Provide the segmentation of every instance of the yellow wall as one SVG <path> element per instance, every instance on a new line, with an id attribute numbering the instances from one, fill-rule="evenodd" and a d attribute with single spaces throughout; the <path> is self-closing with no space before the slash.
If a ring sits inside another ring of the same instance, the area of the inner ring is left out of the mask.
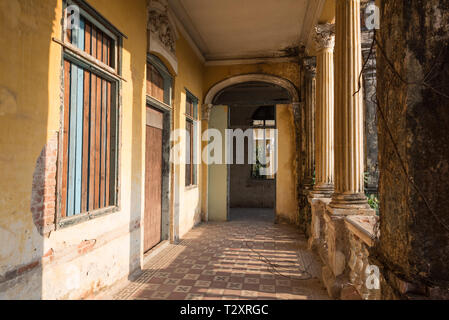
<path id="1" fill-rule="evenodd" d="M 292 106 L 290 105 L 277 105 L 276 110 L 276 117 L 278 132 L 278 169 L 276 177 L 276 216 L 278 220 L 296 223 L 296 220 L 298 212 L 296 188 L 297 183 L 296 170 L 296 151 L 295 132 L 293 119 Z"/>
<path id="2" fill-rule="evenodd" d="M 196 55 L 191 47 L 181 34 L 176 44 L 176 54 L 178 62 L 178 73 L 175 78 L 174 93 L 174 129 L 185 129 L 186 121 L 185 115 L 186 89 L 188 90 L 199 99 L 198 106 L 199 116 L 201 113 L 201 109 L 203 93 L 203 63 Z M 185 165 L 175 165 L 175 182 L 176 180 L 175 189 L 179 196 L 175 198 L 174 210 L 178 210 L 177 214 L 179 218 L 179 228 L 178 233 L 181 238 L 195 225 L 201 221 L 201 171 L 198 167 L 198 186 L 188 187 L 185 186 Z M 201 135 L 201 121 L 199 121 L 197 134 Z M 184 158 L 185 156 L 186 147 L 180 147 Z M 200 138 L 198 141 L 197 149 L 200 154 Z M 185 135 L 182 141 L 182 146 L 185 146 Z"/>
<path id="3" fill-rule="evenodd" d="M 144 96 L 146 53 L 146 0 L 136 0 L 129 2 L 102 0 L 89 0 L 90 4 L 129 38 L 124 40 L 123 61 L 123 76 L 126 80 L 122 85 L 122 123 L 120 175 L 121 189 L 120 197 L 121 211 L 70 227 L 51 232 L 48 236 L 42 236 L 34 225 L 30 208 L 33 175 L 37 159 L 47 142 L 59 130 L 60 112 L 61 46 L 52 41 L 52 37 L 61 39 L 62 0 L 32 1 L 0 0 L 0 99 L 0 166 L 0 241 L 0 276 L 22 267 L 31 267 L 22 276 L 0 284 L 0 298 L 75 298 L 87 295 L 124 277 L 140 264 L 141 250 L 140 224 L 142 209 L 142 185 L 143 144 L 142 133 L 145 107 Z M 87 239 L 94 245 L 89 252 L 84 253 L 77 249 L 84 244 Z"/>
<path id="4" fill-rule="evenodd" d="M 123 44 L 123 70 L 121 118 L 119 211 L 108 215 L 52 232 L 44 237 L 37 230 L 30 210 L 33 175 L 36 169 L 36 161 L 47 143 L 59 131 L 61 100 L 61 46 L 50 39 L 61 37 L 62 0 L 35 1 L 15 0 L 0 0 L 0 110 L 0 234 L 0 277 L 20 268 L 31 268 L 22 276 L 0 284 L 0 298 L 77 298 L 86 296 L 125 277 L 141 264 L 143 253 L 142 234 L 144 198 L 145 94 L 147 39 L 146 0 L 121 1 L 115 0 L 89 0 L 90 4 L 128 37 Z M 212 84 L 234 75 L 248 73 L 269 73 L 288 79 L 298 86 L 300 73 L 299 65 L 292 63 L 205 67 L 181 34 L 177 42 L 178 74 L 175 78 L 173 98 L 173 128 L 185 129 L 185 87 L 199 98 L 199 108 L 205 94 Z M 176 184 L 171 188 L 175 194 L 173 206 L 179 219 L 177 232 L 181 237 L 200 220 L 201 212 L 207 209 L 207 175 L 200 169 L 198 179 L 199 187 L 185 188 L 185 166 L 179 164 L 174 171 Z M 79 250 L 87 242 L 93 246 L 85 253 Z M 210 192 L 218 192 L 213 187 Z"/>
<path id="5" fill-rule="evenodd" d="M 47 136 L 51 134 L 48 125 L 50 114 L 59 107 L 59 83 L 60 47 L 51 41 L 51 37 L 58 34 L 61 15 L 60 1 L 49 1 L 32 6 L 25 6 L 24 2 L 1 0 L 0 5 L 0 160 L 0 242 L 0 276 L 11 270 L 16 266 L 38 258 L 40 249 L 36 254 L 32 248 L 26 248 L 29 241 L 42 241 L 32 232 L 34 227 L 30 208 L 33 174 L 36 161 L 47 140 Z"/>

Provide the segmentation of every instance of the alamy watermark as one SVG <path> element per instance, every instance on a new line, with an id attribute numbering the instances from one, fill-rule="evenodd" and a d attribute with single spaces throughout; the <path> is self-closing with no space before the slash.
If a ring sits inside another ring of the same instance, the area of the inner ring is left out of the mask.
<path id="1" fill-rule="evenodd" d="M 223 130 L 213 129 L 208 129 L 203 132 L 200 140 L 207 143 L 201 151 L 190 157 L 190 148 L 186 148 L 186 143 L 192 140 L 188 130 L 178 129 L 172 131 L 170 139 L 173 144 L 170 155 L 170 162 L 177 164 L 190 164 L 191 158 L 193 158 L 193 164 L 199 164 L 204 163 L 209 165 L 216 164 L 249 164 L 257 166 L 258 175 L 263 176 L 269 176 L 274 175 L 277 171 L 277 152 L 278 130 L 273 128 L 251 128 L 246 130 L 238 129 L 227 129 Z M 193 143 L 199 146 L 201 143 L 193 138 Z"/>
<path id="2" fill-rule="evenodd" d="M 370 4 L 366 7 L 365 12 L 365 25 L 368 30 L 379 29 L 380 29 L 380 9 L 374 4 Z"/>
<path id="3" fill-rule="evenodd" d="M 65 30 L 69 30 L 78 29 L 80 25 L 80 10 L 78 6 L 76 5 L 70 5 L 65 8 L 64 15 L 65 15 L 64 24 L 64 28 Z"/>
<path id="4" fill-rule="evenodd" d="M 370 290 L 376 290 L 380 289 L 380 271 L 378 266 L 374 265 L 368 265 L 365 270 L 365 274 L 367 278 L 366 277 L 365 286 Z"/>

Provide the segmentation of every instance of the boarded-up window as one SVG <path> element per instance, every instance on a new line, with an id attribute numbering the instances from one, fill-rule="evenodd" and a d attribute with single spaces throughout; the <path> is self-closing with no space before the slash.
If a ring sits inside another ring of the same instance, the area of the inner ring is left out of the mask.
<path id="1" fill-rule="evenodd" d="M 115 91 L 114 84 L 100 76 L 86 70 L 74 63 L 65 60 L 64 64 L 65 82 L 64 87 L 65 91 L 63 143 L 63 164 L 61 203 L 61 213 L 63 217 L 70 216 L 114 205 L 115 191 L 115 163 L 116 121 L 117 111 L 113 91 Z"/>
<path id="2" fill-rule="evenodd" d="M 147 102 L 153 105 L 158 105 L 159 107 L 166 108 L 171 106 L 172 102 L 172 90 L 173 78 L 171 74 L 165 64 L 158 58 L 152 54 L 148 54 L 147 59 L 147 75 L 146 88 Z"/>
<path id="3" fill-rule="evenodd" d="M 117 62 L 116 57 L 118 37 L 113 38 L 107 34 L 105 27 L 95 20 L 90 20 L 81 14 L 79 26 L 66 31 L 65 43 L 70 44 L 70 50 L 64 49 L 64 102 L 62 128 L 62 138 L 60 198 L 60 216 L 64 218 L 92 212 L 96 210 L 116 205 L 117 191 L 117 177 L 118 103 L 117 92 L 120 80 L 117 72 L 113 72 Z M 79 58 L 78 52 L 86 53 L 96 59 L 87 61 Z"/>
<path id="4" fill-rule="evenodd" d="M 66 41 L 72 45 L 82 50 L 94 58 L 99 62 L 104 64 L 112 68 L 115 68 L 115 41 L 98 27 L 81 16 L 79 24 L 79 28 L 67 29 L 66 34 Z"/>
<path id="5" fill-rule="evenodd" d="M 156 69 L 156 67 L 151 64 L 149 64 L 147 68 L 147 94 L 152 97 L 162 102 L 164 102 L 164 79 L 160 72 Z"/>

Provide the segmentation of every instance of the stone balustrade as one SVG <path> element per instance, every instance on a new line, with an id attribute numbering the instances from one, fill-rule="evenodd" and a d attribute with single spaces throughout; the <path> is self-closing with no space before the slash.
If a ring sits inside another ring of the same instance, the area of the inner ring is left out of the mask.
<path id="1" fill-rule="evenodd" d="M 377 221 L 377 216 L 350 216 L 344 219 L 348 233 L 350 254 L 348 263 L 347 265 L 349 273 L 349 281 L 363 300 L 376 300 L 380 299 L 380 290 L 379 267 L 370 264 L 369 259 L 369 248 L 374 245 L 375 237 L 374 227 Z"/>
<path id="2" fill-rule="evenodd" d="M 369 209 L 361 210 L 355 210 L 351 213 L 346 209 L 344 213 L 329 206 L 331 198 L 315 198 L 311 195 L 309 199 L 312 214 L 311 231 L 309 241 L 309 248 L 317 252 L 323 262 L 322 275 L 322 280 L 326 287 L 330 296 L 337 299 L 352 299 L 375 300 L 380 299 L 379 278 L 379 269 L 375 266 L 371 266 L 369 262 L 369 248 L 375 244 L 374 228 L 377 222 L 374 210 Z"/>

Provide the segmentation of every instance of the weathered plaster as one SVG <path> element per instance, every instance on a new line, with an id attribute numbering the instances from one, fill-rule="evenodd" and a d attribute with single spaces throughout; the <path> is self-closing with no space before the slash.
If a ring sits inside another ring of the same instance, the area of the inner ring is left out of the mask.
<path id="1" fill-rule="evenodd" d="M 298 224 L 298 205 L 296 187 L 298 180 L 296 173 L 296 146 L 293 114 L 291 105 L 276 105 L 276 117 L 278 133 L 278 170 L 276 176 L 276 217 L 277 221 L 284 221 L 294 224 Z"/>
<path id="2" fill-rule="evenodd" d="M 383 264 L 386 281 L 382 285 L 393 290 L 385 290 L 385 297 L 404 296 L 414 293 L 412 286 L 399 287 L 395 277 L 410 283 L 424 284 L 430 287 L 437 286 L 447 289 L 449 285 L 449 274 L 447 266 L 449 259 L 449 242 L 448 231 L 444 226 L 449 226 L 448 209 L 449 137 L 447 130 L 449 119 L 447 93 L 449 53 L 447 45 L 449 26 L 449 0 L 412 1 L 388 0 L 381 3 L 381 28 L 377 35 L 382 48 L 377 49 L 378 87 L 378 98 L 384 117 L 379 112 L 379 163 L 381 174 L 379 185 L 380 201 L 380 241 L 377 248 L 378 260 Z M 428 289 L 427 294 L 432 297 L 432 290 Z M 396 71 L 391 70 L 390 63 L 394 66 Z M 424 80 L 427 85 L 421 85 Z"/>
<path id="3" fill-rule="evenodd" d="M 146 1 L 141 0 L 126 4 L 101 0 L 93 0 L 88 2 L 129 38 L 124 40 L 123 59 L 123 73 L 122 94 L 121 177 L 120 208 L 118 212 L 42 235 L 39 209 L 41 189 L 38 185 L 42 177 L 49 178 L 54 172 L 41 171 L 43 165 L 48 170 L 49 155 L 54 149 L 53 137 L 59 130 L 60 108 L 61 46 L 50 39 L 61 37 L 62 0 L 35 3 L 27 1 L 1 1 L 0 6 L 0 44 L 3 49 L 0 54 L 0 87 L 8 87 L 8 99 L 2 99 L 2 105 L 10 105 L 14 98 L 17 104 L 14 112 L 6 112 L 0 116 L 0 142 L 2 153 L 0 160 L 3 169 L 0 173 L 0 202 L 2 209 L 0 215 L 0 227 L 2 238 L 6 237 L 0 252 L 0 297 L 5 299 L 20 298 L 44 299 L 75 298 L 84 297 L 126 276 L 140 266 L 141 252 L 140 236 L 143 148 L 142 130 L 144 121 L 144 90 L 146 51 L 146 14 Z M 44 190 L 45 195 L 50 195 L 52 186 Z M 123 12 L 134 17 L 129 19 Z"/>

